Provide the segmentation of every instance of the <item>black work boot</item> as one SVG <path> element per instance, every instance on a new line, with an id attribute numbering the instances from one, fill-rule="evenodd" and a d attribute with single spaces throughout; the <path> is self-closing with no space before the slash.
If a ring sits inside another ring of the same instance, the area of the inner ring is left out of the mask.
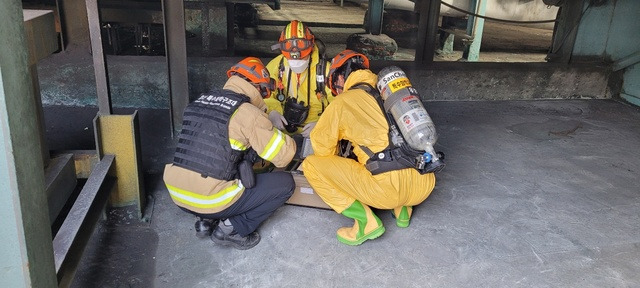
<path id="1" fill-rule="evenodd" d="M 217 225 L 217 220 L 205 219 L 198 217 L 196 223 L 195 221 L 195 225 L 196 237 L 203 239 L 210 236 L 213 230 L 213 226 Z"/>
<path id="2" fill-rule="evenodd" d="M 257 245 L 260 241 L 260 236 L 257 231 L 255 231 L 244 237 L 236 232 L 232 225 L 225 225 L 224 221 L 220 221 L 218 225 L 215 226 L 211 235 L 211 239 L 214 243 L 226 246 L 231 246 L 237 249 L 242 250 L 246 250 L 251 248 Z"/>

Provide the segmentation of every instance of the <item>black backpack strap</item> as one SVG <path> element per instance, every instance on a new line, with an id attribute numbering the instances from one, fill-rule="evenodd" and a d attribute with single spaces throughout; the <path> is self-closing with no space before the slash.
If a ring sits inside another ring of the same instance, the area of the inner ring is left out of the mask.
<path id="1" fill-rule="evenodd" d="M 360 89 L 365 91 L 375 99 L 387 121 L 390 130 L 392 125 L 395 125 L 392 117 L 386 112 L 384 108 L 384 104 L 382 99 L 380 93 L 377 88 L 373 87 L 371 84 L 364 82 L 358 82 L 349 89 Z M 371 152 L 371 150 L 367 147 L 360 145 L 360 147 L 371 159 L 373 153 L 370 154 L 366 152 L 367 150 Z M 393 142 L 392 141 L 391 135 L 390 131 L 387 133 L 388 137 L 388 145 L 391 146 Z"/>

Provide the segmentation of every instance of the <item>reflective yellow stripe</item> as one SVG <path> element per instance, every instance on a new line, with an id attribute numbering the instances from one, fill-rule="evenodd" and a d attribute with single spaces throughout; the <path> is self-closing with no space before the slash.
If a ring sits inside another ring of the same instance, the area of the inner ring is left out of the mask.
<path id="1" fill-rule="evenodd" d="M 296 24 L 294 23 L 290 23 L 286 28 L 285 39 L 289 39 L 293 37 L 292 36 L 293 24 Z"/>
<path id="2" fill-rule="evenodd" d="M 230 146 L 231 144 L 232 149 L 236 150 L 243 151 L 247 149 L 247 146 L 246 146 L 241 142 L 237 140 L 229 138 Z"/>
<path id="3" fill-rule="evenodd" d="M 288 24 L 285 28 L 285 39 L 298 38 L 304 38 L 304 24 L 296 21 L 297 22 L 292 22 Z"/>
<path id="4" fill-rule="evenodd" d="M 291 38 L 291 24 L 288 24 L 285 28 L 285 35 L 284 39 L 288 39 Z"/>
<path id="5" fill-rule="evenodd" d="M 232 201 L 237 194 L 245 190 L 240 180 L 237 184 L 232 185 L 215 194 L 206 196 L 187 191 L 170 185 L 166 185 L 171 196 L 175 201 L 180 202 L 193 207 L 202 208 L 213 208 L 225 205 Z"/>
<path id="6" fill-rule="evenodd" d="M 299 38 L 304 38 L 304 25 L 302 23 L 298 22 L 296 23 L 299 25 L 296 25 L 297 33 L 296 37 Z"/>
<path id="7" fill-rule="evenodd" d="M 271 161 L 280 151 L 285 142 L 285 136 L 281 131 L 277 129 L 273 129 L 274 133 L 268 144 L 266 146 L 263 151 L 260 155 L 260 157 L 268 161 Z"/>

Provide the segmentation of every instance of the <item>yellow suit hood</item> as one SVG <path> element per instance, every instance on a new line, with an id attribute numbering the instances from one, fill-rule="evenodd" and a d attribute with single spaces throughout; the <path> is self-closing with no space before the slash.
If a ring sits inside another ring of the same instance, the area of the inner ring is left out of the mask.
<path id="1" fill-rule="evenodd" d="M 344 139 L 368 147 L 374 151 L 380 151 L 388 145 L 388 125 L 385 117 L 375 99 L 362 89 L 349 89 L 359 83 L 366 83 L 375 87 L 378 76 L 369 70 L 358 70 L 351 73 L 346 80 L 344 89 L 327 108 L 311 133 L 311 141 L 315 155 L 326 156 L 335 154 L 338 148 L 338 141 Z M 358 147 L 354 147 L 354 152 L 363 164 L 369 157 Z"/>
<path id="2" fill-rule="evenodd" d="M 377 83 L 377 75 L 371 71 L 367 69 L 362 70 L 358 70 L 351 73 L 346 80 L 344 87 L 344 91 L 346 91 L 356 84 L 365 82 L 375 88 Z"/>

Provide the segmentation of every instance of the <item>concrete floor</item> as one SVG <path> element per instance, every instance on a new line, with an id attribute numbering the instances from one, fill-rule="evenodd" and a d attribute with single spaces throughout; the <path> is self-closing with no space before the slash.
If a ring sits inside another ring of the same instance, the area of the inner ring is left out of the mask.
<path id="1" fill-rule="evenodd" d="M 556 100 L 536 101 L 428 102 L 428 109 L 440 133 L 437 149 L 446 153 L 447 168 L 437 175 L 437 185 L 431 196 L 416 208 L 410 228 L 397 228 L 388 211 L 376 211 L 388 229 L 383 236 L 354 248 L 340 243 L 335 238 L 336 229 L 353 223 L 332 211 L 285 205 L 260 227 L 262 242 L 252 250 L 240 251 L 218 246 L 209 240 L 199 240 L 194 235 L 194 218 L 176 207 L 171 201 L 160 176 L 163 163 L 170 161 L 173 143 L 168 134 L 168 110 L 140 110 L 146 188 L 151 203 L 146 212 L 149 222 L 140 222 L 125 209 L 111 211 L 107 220 L 100 223 L 84 256 L 73 287 L 465 287 L 639 287 L 640 281 L 640 190 L 638 183 L 640 168 L 640 109 L 614 100 Z M 90 121 L 95 113 L 92 109 L 49 106 L 44 110 L 51 149 L 63 149 L 68 139 L 77 145 L 90 145 L 92 132 Z M 62 131 L 76 132 L 73 139 L 63 136 Z M 66 147 L 80 150 L 88 147 Z"/>
<path id="2" fill-rule="evenodd" d="M 437 149 L 446 153 L 447 168 L 437 175 L 437 185 L 431 196 L 415 210 L 411 226 L 404 229 L 396 227 L 389 211 L 376 211 L 388 229 L 383 236 L 356 247 L 347 246 L 336 241 L 335 232 L 339 227 L 351 225 L 352 221 L 332 211 L 285 205 L 260 227 L 262 242 L 250 251 L 240 251 L 217 246 L 209 240 L 199 240 L 194 235 L 194 218 L 173 205 L 161 178 L 164 165 L 172 160 L 173 144 L 169 131 L 169 110 L 139 108 L 143 166 L 148 203 L 144 222 L 128 207 L 110 210 L 107 218 L 98 225 L 85 252 L 72 287 L 488 287 L 640 287 L 640 192 L 637 176 L 640 172 L 640 109 L 614 100 L 549 100 L 543 101 L 457 101 L 427 102 L 427 108 L 435 122 L 440 136 Z M 39 67 L 49 148 L 53 150 L 94 149 L 92 120 L 98 111 L 90 105 L 95 99 L 90 53 L 68 50 L 55 58 L 43 61 Z M 143 85 L 122 81 L 136 66 L 151 71 L 164 71 L 164 58 L 131 59 L 110 57 L 114 106 L 166 108 L 164 75 L 156 75 Z M 191 88 L 198 91 L 223 83 L 224 73 L 212 73 L 190 81 Z M 263 29 L 256 39 L 235 39 L 271 44 L 280 31 Z M 314 32 L 341 45 L 346 38 L 318 27 Z M 431 81 L 449 77 L 455 82 L 466 82 L 441 71 L 441 78 L 431 77 Z M 548 90 L 541 89 L 536 98 L 550 97 Z M 224 68 L 237 59 L 216 61 Z M 131 113 L 131 109 L 116 108 L 115 113 Z M 519 98 L 517 87 L 511 87 L 512 97 Z M 486 47 L 493 41 L 487 28 Z M 130 61 L 132 67 L 113 64 Z M 444 90 L 451 86 L 442 84 L 437 89 Z M 473 92 L 483 94 L 482 85 Z M 477 95 L 477 99 L 492 97 Z"/>

